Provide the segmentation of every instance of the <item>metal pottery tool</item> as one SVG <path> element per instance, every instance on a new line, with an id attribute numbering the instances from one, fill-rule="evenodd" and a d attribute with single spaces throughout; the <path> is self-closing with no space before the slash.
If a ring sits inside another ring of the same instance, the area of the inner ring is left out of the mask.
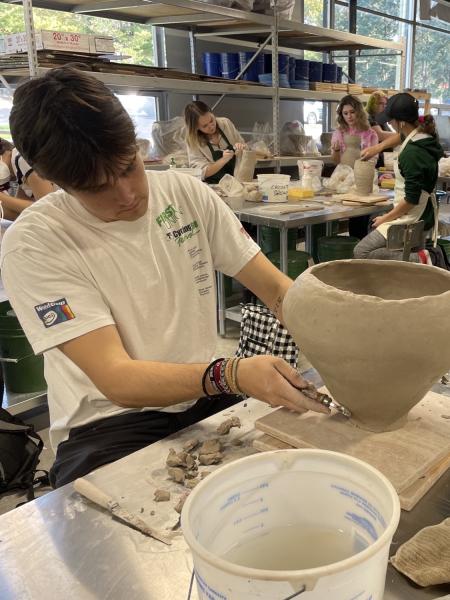
<path id="1" fill-rule="evenodd" d="M 167 545 L 171 545 L 171 540 L 167 537 L 152 528 L 138 516 L 129 512 L 121 507 L 119 503 L 105 493 L 91 482 L 83 478 L 79 478 L 74 481 L 74 487 L 76 491 L 94 503 L 106 509 L 111 513 L 113 517 L 148 536 L 153 538 Z"/>
<path id="2" fill-rule="evenodd" d="M 347 418 L 351 418 L 351 412 L 345 407 L 337 403 L 329 396 L 316 390 L 314 386 L 311 383 L 308 387 L 304 388 L 299 388 L 302 393 L 307 397 L 313 400 L 317 401 L 328 408 L 335 410 Z"/>

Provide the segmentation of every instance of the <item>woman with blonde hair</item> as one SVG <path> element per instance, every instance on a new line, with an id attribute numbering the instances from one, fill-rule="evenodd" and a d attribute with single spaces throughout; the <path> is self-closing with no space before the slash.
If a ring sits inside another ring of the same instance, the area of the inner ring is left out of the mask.
<path id="1" fill-rule="evenodd" d="M 215 117 L 210 108 L 204 103 L 200 101 L 194 101 L 185 107 L 184 115 L 186 124 L 186 138 L 189 163 L 190 167 L 202 169 L 202 178 L 207 183 L 218 183 L 225 174 L 234 174 L 237 158 L 246 147 L 245 142 L 232 122 L 227 117 Z"/>
<path id="2" fill-rule="evenodd" d="M 371 94 L 367 102 L 366 109 L 368 115 L 369 123 L 372 128 L 377 134 L 379 143 L 397 134 L 389 127 L 388 123 L 379 123 L 376 117 L 384 112 L 388 99 L 387 95 L 381 90 L 377 90 Z"/>
<path id="3" fill-rule="evenodd" d="M 337 108 L 337 127 L 333 134 L 331 143 L 332 151 L 332 159 L 337 165 L 341 162 L 342 156 L 348 148 L 345 141 L 345 136 L 356 136 L 360 138 L 360 148 L 363 149 L 377 144 L 378 140 L 377 135 L 371 128 L 368 120 L 368 116 L 361 102 L 353 96 L 347 95 L 341 99 Z"/>

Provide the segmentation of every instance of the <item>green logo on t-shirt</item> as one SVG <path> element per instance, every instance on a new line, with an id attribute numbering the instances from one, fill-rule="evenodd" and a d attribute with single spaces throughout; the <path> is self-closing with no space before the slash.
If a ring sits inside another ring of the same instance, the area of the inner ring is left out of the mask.
<path id="1" fill-rule="evenodd" d="M 179 215 L 183 214 L 180 208 L 176 208 L 171 204 L 167 206 L 167 208 L 156 217 L 156 222 L 161 228 L 163 225 L 169 229 L 175 225 L 176 225 L 179 220 Z"/>

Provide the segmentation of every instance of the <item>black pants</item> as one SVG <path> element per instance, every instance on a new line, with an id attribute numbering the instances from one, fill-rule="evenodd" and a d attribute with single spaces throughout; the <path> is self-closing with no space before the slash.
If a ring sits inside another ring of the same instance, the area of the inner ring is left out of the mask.
<path id="1" fill-rule="evenodd" d="M 98 420 L 89 424 L 71 429 L 67 440 L 58 445 L 55 461 L 49 473 L 51 486 L 57 488 L 85 475 L 99 467 L 117 460 L 233 405 L 242 400 L 242 396 L 228 395 L 224 394 L 210 398 L 201 398 L 190 408 L 184 412 L 172 413 L 157 411 L 131 412 Z"/>

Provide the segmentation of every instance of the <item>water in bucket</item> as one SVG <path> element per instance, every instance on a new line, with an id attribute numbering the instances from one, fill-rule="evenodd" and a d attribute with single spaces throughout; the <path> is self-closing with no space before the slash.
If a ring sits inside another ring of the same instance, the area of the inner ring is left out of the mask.
<path id="1" fill-rule="evenodd" d="M 269 570 L 296 570 L 316 568 L 343 560 L 355 555 L 355 537 L 347 531 L 338 528 L 332 529 L 303 523 L 274 528 L 266 534 L 255 538 L 245 543 L 237 545 L 221 557 L 225 560 L 246 567 Z M 356 547 L 359 551 L 368 546 L 362 539 L 356 539 Z"/>
<path id="2" fill-rule="evenodd" d="M 383 600 L 389 546 L 400 517 L 399 498 L 389 481 L 375 469 L 362 461 L 343 454 L 320 450 L 307 449 L 266 452 L 244 458 L 219 468 L 195 488 L 185 503 L 181 518 L 182 530 L 193 556 L 199 599 L 216 598 L 222 600 L 281 600 L 301 594 L 302 600 L 348 600 L 352 598 Z"/>

